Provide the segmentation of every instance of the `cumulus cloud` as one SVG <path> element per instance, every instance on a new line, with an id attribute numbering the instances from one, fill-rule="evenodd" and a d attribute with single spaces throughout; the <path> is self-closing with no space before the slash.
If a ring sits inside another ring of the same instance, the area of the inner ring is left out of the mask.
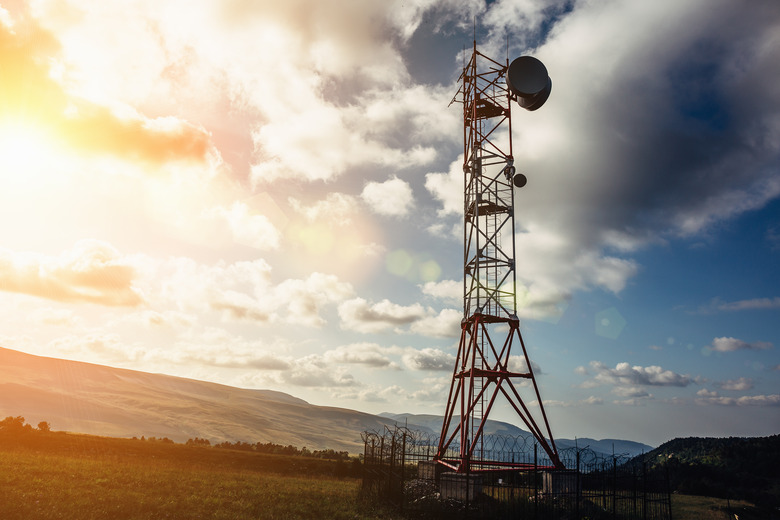
<path id="1" fill-rule="evenodd" d="M 692 376 L 679 374 L 669 370 L 665 370 L 659 366 L 649 366 L 645 367 L 637 365 L 633 366 L 626 362 L 618 363 L 613 369 L 602 362 L 592 361 L 589 369 L 595 374 L 592 380 L 586 382 L 584 386 L 589 387 L 601 385 L 613 385 L 621 388 L 620 392 L 624 395 L 633 391 L 639 392 L 643 391 L 633 387 L 650 386 L 686 387 L 693 382 Z"/>
<path id="2" fill-rule="evenodd" d="M 386 353 L 386 349 L 377 344 L 371 343 L 357 343 L 338 347 L 335 349 L 327 351 L 323 356 L 325 360 L 330 362 L 363 365 L 374 368 L 396 368 L 399 366 L 389 358 Z"/>
<path id="3" fill-rule="evenodd" d="M 361 194 L 363 200 L 371 210 L 381 215 L 400 217 L 407 215 L 412 207 L 414 200 L 411 187 L 408 183 L 394 176 L 392 179 L 381 183 L 377 182 L 371 182 L 366 184 Z"/>
<path id="4" fill-rule="evenodd" d="M 341 325 L 343 329 L 367 333 L 381 332 L 390 329 L 412 324 L 429 315 L 431 311 L 418 304 L 406 306 L 395 304 L 386 299 L 376 303 L 372 304 L 362 298 L 354 298 L 340 304 L 338 310 L 341 321 Z"/>
<path id="5" fill-rule="evenodd" d="M 441 280 L 443 281 L 433 282 L 434 281 L 427 282 L 420 287 L 423 294 L 429 296 L 449 302 L 461 302 L 463 297 L 463 285 L 462 281 L 448 280 Z"/>
<path id="6" fill-rule="evenodd" d="M 588 398 L 580 400 L 561 401 L 559 400 L 543 400 L 544 407 L 556 407 L 565 408 L 595 405 L 603 405 L 605 401 L 601 398 L 593 396 L 589 396 Z M 528 403 L 532 406 L 538 406 L 538 400 L 534 399 Z"/>
<path id="7" fill-rule="evenodd" d="M 269 218 L 261 214 L 251 214 L 247 204 L 235 201 L 229 209 L 220 207 L 215 208 L 209 213 L 215 217 L 223 219 L 227 224 L 234 239 L 237 243 L 261 250 L 275 249 L 279 247 L 281 239 L 281 233 L 271 222 Z"/>
<path id="8" fill-rule="evenodd" d="M 730 352 L 740 350 L 766 350 L 772 348 L 772 344 L 767 342 L 757 342 L 749 343 L 742 340 L 731 337 L 719 337 L 713 339 L 713 340 L 711 349 L 717 352 Z"/>
<path id="9" fill-rule="evenodd" d="M 453 355 L 437 349 L 429 348 L 425 348 L 418 351 L 414 350 L 403 355 L 403 360 L 406 366 L 413 370 L 451 371 L 454 367 L 455 359 Z"/>
<path id="10" fill-rule="evenodd" d="M 357 388 L 351 388 L 347 390 L 339 389 L 333 392 L 334 396 L 339 399 L 355 399 L 364 402 L 377 403 L 398 402 L 399 397 L 406 397 L 407 394 L 405 389 L 397 385 L 392 385 L 387 387 Z"/>
<path id="11" fill-rule="evenodd" d="M 439 338 L 458 337 L 460 333 L 460 323 L 463 313 L 454 309 L 442 309 L 438 313 L 429 307 L 424 307 L 418 303 L 407 305 L 400 305 L 386 299 L 373 304 L 360 297 L 347 300 L 339 304 L 338 310 L 342 329 L 366 333 L 376 333 L 389 331 L 402 332 L 406 331 L 424 336 Z"/>
<path id="12" fill-rule="evenodd" d="M 430 337 L 459 337 L 461 332 L 462 311 L 451 309 L 443 309 L 436 315 L 424 317 L 411 324 L 410 329 L 411 332 Z"/>
<path id="13" fill-rule="evenodd" d="M 724 390 L 743 391 L 749 390 L 753 388 L 753 380 L 749 378 L 743 377 L 733 380 L 728 380 L 723 382 L 717 383 L 718 387 Z"/>
<path id="14" fill-rule="evenodd" d="M 222 262 L 212 265 L 199 264 L 191 259 L 179 258 L 167 261 L 160 268 L 163 276 L 161 296 L 173 302 L 181 308 L 202 311 L 210 309 L 221 312 L 224 320 L 248 321 L 258 324 L 280 322 L 319 328 L 327 322 L 321 315 L 324 306 L 331 304 L 335 305 L 354 296 L 353 286 L 335 276 L 314 272 L 304 279 L 288 279 L 275 284 L 271 281 L 271 267 L 265 260 L 241 261 L 229 264 Z"/>
<path id="15" fill-rule="evenodd" d="M 463 185 L 463 154 L 457 160 L 451 163 L 447 172 L 432 172 L 425 175 L 425 187 L 436 200 L 440 202 L 439 216 L 458 215 L 462 215 L 464 202 Z"/>
<path id="16" fill-rule="evenodd" d="M 224 321 L 236 320 L 237 321 L 247 321 L 257 323 L 268 322 L 271 318 L 270 310 L 263 307 L 262 303 L 252 296 L 244 293 L 231 290 L 224 290 L 218 291 L 216 290 L 212 292 L 209 302 L 211 309 L 222 312 Z"/>
<path id="17" fill-rule="evenodd" d="M 695 400 L 696 404 L 703 405 L 738 406 L 767 406 L 771 407 L 780 406 L 780 394 L 765 395 L 745 396 L 735 398 L 731 397 L 713 396 L 702 397 Z"/>
<path id="18" fill-rule="evenodd" d="M 301 214 L 309 221 L 322 221 L 341 226 L 349 225 L 358 203 L 355 197 L 341 193 L 336 193 L 332 192 L 327 195 L 325 199 L 311 204 L 306 204 L 295 198 L 289 198 L 289 202 L 292 208 L 297 212 Z"/>
<path id="19" fill-rule="evenodd" d="M 136 272 L 131 262 L 127 259 L 122 257 L 114 247 L 107 243 L 95 240 L 82 240 L 75 244 L 73 248 L 62 253 L 57 257 L 0 250 L 0 290 L 25 294 L 62 302 L 86 302 L 109 306 L 138 306 L 144 302 L 144 298 L 135 285 Z"/>
<path id="20" fill-rule="evenodd" d="M 267 371 L 284 371 L 292 369 L 294 361 L 289 358 L 244 348 L 239 345 L 233 345 L 229 352 L 224 349 L 207 349 L 202 347 L 191 349 L 182 355 L 180 362 L 192 363 L 212 367 L 252 369 Z"/>
<path id="21" fill-rule="evenodd" d="M 335 275 L 328 275 L 314 272 L 303 280 L 287 280 L 279 284 L 273 292 L 270 300 L 265 299 L 269 304 L 282 305 L 286 307 L 288 314 L 287 321 L 291 323 L 301 323 L 306 325 L 319 327 L 325 324 L 325 320 L 320 315 L 320 309 L 327 304 L 337 304 L 353 296 L 354 290 L 350 283 L 340 281 Z M 263 296 L 257 294 L 258 298 Z"/>
<path id="22" fill-rule="evenodd" d="M 332 366 L 325 362 L 321 356 L 315 355 L 310 355 L 291 362 L 287 370 L 272 372 L 268 378 L 279 383 L 305 387 L 329 388 L 334 387 L 350 387 L 361 385 L 353 376 L 341 368 Z"/>
<path id="23" fill-rule="evenodd" d="M 642 398 L 648 398 L 652 396 L 647 391 L 642 388 L 638 387 L 623 387 L 617 386 L 612 389 L 612 393 L 618 396 L 622 397 L 635 399 Z"/>

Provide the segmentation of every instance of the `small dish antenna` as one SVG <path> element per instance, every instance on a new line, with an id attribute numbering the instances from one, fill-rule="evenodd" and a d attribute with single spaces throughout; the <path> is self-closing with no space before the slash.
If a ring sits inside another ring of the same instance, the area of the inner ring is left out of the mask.
<path id="1" fill-rule="evenodd" d="M 552 82 L 543 63 L 534 57 L 528 56 L 521 56 L 512 61 L 507 71 L 507 84 L 515 99 L 520 106 L 529 111 L 534 111 L 541 107 L 549 97 L 552 89 Z"/>

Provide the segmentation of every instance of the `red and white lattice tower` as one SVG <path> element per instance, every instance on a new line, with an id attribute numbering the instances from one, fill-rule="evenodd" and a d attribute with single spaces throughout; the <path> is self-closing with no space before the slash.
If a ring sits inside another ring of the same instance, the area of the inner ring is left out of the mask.
<path id="1" fill-rule="evenodd" d="M 483 447 L 485 425 L 491 410 L 498 399 L 508 402 L 548 456 L 554 467 L 562 468 L 527 351 L 520 331 L 516 308 L 516 277 L 514 215 L 514 188 L 524 186 L 526 178 L 515 171 L 512 144 L 511 101 L 528 110 L 535 110 L 545 102 L 551 91 L 551 81 L 543 64 L 534 58 L 526 56 L 501 64 L 478 52 L 475 41 L 472 54 L 460 78 L 460 88 L 453 101 L 462 103 L 464 126 L 464 282 L 463 291 L 464 313 L 461 325 L 462 330 L 436 458 L 438 462 L 460 473 L 505 468 L 523 469 L 524 464 L 494 461 Z M 534 400 L 533 413 L 519 391 L 518 386 Z M 526 381 L 525 385 L 515 385 L 516 381 Z"/>

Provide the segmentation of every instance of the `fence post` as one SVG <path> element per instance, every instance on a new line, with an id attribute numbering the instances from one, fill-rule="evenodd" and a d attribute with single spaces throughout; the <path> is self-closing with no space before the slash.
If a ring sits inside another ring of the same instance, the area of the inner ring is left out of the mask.
<path id="1" fill-rule="evenodd" d="M 400 481 L 401 501 L 401 509 L 404 510 L 405 508 L 405 497 L 404 488 L 406 465 L 405 466 L 406 444 L 406 437 L 407 433 L 404 430 L 402 438 L 401 461 L 400 475 L 401 483 Z"/>
<path id="2" fill-rule="evenodd" d="M 671 491 L 671 484 L 669 474 L 669 465 L 665 463 L 666 487 L 667 494 L 668 512 L 668 520 L 672 520 L 672 514 Z"/>
<path id="3" fill-rule="evenodd" d="M 612 485 L 612 519 L 616 518 L 616 513 L 617 491 L 617 480 L 616 459 L 614 454 L 612 458 L 613 465 L 613 469 L 612 474 L 613 472 Z"/>
<path id="4" fill-rule="evenodd" d="M 576 489 L 575 487 L 576 515 L 579 519 L 580 516 L 580 498 L 581 492 L 579 478 L 580 472 L 581 454 L 580 450 L 576 450 L 576 472 L 575 481 Z"/>
<path id="5" fill-rule="evenodd" d="M 534 518 L 538 520 L 538 504 L 539 500 L 538 483 L 538 446 L 535 441 L 534 446 L 534 471 L 533 475 L 534 489 Z"/>
<path id="6" fill-rule="evenodd" d="M 648 516 L 647 511 L 647 472 L 646 461 L 643 460 L 643 483 L 642 500 L 643 520 L 647 520 Z"/>
<path id="7" fill-rule="evenodd" d="M 637 503 L 637 469 L 634 464 L 632 467 L 632 511 L 636 511 Z"/>

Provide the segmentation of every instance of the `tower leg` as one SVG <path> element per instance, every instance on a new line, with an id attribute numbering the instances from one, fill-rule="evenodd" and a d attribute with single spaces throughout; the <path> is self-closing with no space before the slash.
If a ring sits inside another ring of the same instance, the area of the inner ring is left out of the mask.
<path id="1" fill-rule="evenodd" d="M 482 451 L 484 429 L 490 411 L 500 395 L 509 403 L 550 459 L 554 467 L 562 468 L 532 369 L 522 337 L 517 319 L 499 319 L 478 314 L 463 323 L 456 362 L 451 384 L 436 457 L 439 462 L 458 472 L 478 471 L 487 467 L 494 467 L 500 463 L 483 459 Z M 529 379 L 538 405 L 542 424 L 534 417 L 515 386 L 513 379 Z M 514 342 L 520 343 L 525 361 L 525 370 L 521 372 L 510 371 L 508 367 L 511 348 Z M 499 350 L 491 337 L 490 326 L 497 323 L 508 325 L 508 332 L 501 336 L 494 332 L 492 336 L 504 338 Z M 457 446 L 458 455 L 448 457 L 446 453 Z"/>

